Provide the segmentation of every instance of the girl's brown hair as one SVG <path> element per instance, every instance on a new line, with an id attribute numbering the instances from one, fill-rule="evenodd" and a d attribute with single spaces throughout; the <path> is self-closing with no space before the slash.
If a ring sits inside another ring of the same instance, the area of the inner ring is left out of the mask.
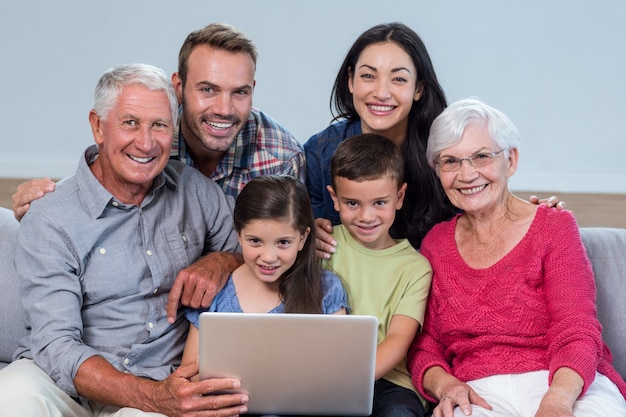
<path id="1" fill-rule="evenodd" d="M 293 177 L 278 175 L 259 176 L 246 184 L 236 201 L 234 212 L 234 225 L 238 234 L 250 221 L 266 219 L 276 220 L 288 219 L 301 234 L 305 234 L 308 228 L 310 232 L 302 250 L 298 252 L 296 260 L 292 267 L 279 278 L 279 293 L 284 305 L 284 313 L 322 313 L 322 302 L 323 294 L 321 278 L 321 260 L 316 256 L 315 243 L 315 227 L 312 209 L 307 190 L 303 183 Z"/>

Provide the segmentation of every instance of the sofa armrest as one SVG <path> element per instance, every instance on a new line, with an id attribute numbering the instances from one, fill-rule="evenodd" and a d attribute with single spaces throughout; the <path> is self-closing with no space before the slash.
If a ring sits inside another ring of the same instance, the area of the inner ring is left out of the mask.
<path id="1" fill-rule="evenodd" d="M 603 340 L 612 351 L 614 360 L 613 365 L 622 377 L 626 379 L 626 229 L 599 227 L 584 227 L 580 229 L 582 239 L 592 264 L 596 283 L 598 318 L 603 327 Z"/>

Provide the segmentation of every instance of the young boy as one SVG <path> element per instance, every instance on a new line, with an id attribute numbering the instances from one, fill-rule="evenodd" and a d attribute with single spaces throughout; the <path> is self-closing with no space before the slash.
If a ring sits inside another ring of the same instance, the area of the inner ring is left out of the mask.
<path id="1" fill-rule="evenodd" d="M 424 402 L 417 394 L 412 385 L 405 358 L 407 351 L 423 320 L 432 273 L 429 262 L 412 247 L 406 239 L 394 240 L 388 231 L 394 222 L 396 211 L 402 207 L 407 185 L 403 179 L 404 168 L 403 157 L 399 148 L 391 141 L 379 135 L 365 134 L 347 139 L 338 146 L 331 160 L 331 184 L 328 188 L 342 223 L 333 229 L 333 237 L 337 241 L 336 252 L 324 265 L 339 275 L 344 282 L 353 314 L 377 316 L 379 321 L 373 416 L 400 416 L 405 417 L 424 416 Z"/>

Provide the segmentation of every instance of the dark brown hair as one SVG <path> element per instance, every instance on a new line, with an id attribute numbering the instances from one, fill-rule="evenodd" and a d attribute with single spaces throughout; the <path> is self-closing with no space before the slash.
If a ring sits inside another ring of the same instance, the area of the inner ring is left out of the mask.
<path id="1" fill-rule="evenodd" d="M 335 120 L 344 119 L 351 121 L 361 121 L 354 106 L 353 97 L 348 88 L 349 77 L 355 66 L 363 50 L 370 45 L 391 42 L 403 49 L 410 57 L 417 71 L 417 85 L 423 88 L 422 94 L 419 100 L 414 102 L 408 116 L 408 129 L 402 151 L 405 161 L 405 180 L 408 185 L 403 208 L 398 211 L 394 225 L 390 231 L 394 238 L 407 238 L 415 248 L 419 248 L 421 241 L 427 232 L 437 223 L 451 218 L 456 211 L 447 198 L 435 173 L 429 165 L 425 155 L 430 126 L 435 118 L 440 114 L 447 105 L 445 95 L 439 83 L 426 47 L 418 35 L 409 27 L 401 23 L 394 22 L 377 25 L 369 29 L 359 36 L 348 52 L 340 68 L 331 93 L 331 111 Z"/>
<path id="2" fill-rule="evenodd" d="M 315 227 L 312 209 L 307 190 L 303 183 L 293 177 L 280 175 L 270 175 L 257 177 L 247 183 L 237 198 L 234 211 L 234 225 L 238 234 L 250 221 L 264 219 L 288 219 L 300 233 L 304 234 L 309 227 L 310 232 L 302 250 L 298 252 L 295 264 L 280 277 L 279 292 L 286 313 L 322 313 L 322 302 L 323 294 L 321 278 L 321 260 L 316 256 L 315 243 Z"/>
<path id="3" fill-rule="evenodd" d="M 248 38 L 246 34 L 230 25 L 221 23 L 212 23 L 202 29 L 191 32 L 185 40 L 179 52 L 178 69 L 179 76 L 184 87 L 188 70 L 187 63 L 190 55 L 194 48 L 199 45 L 206 45 L 218 49 L 234 53 L 248 53 L 256 66 L 258 54 L 256 47 L 252 40 Z"/>
<path id="4" fill-rule="evenodd" d="M 378 179 L 388 175 L 397 182 L 398 188 L 404 183 L 404 159 L 400 150 L 393 142 L 378 134 L 362 134 L 347 139 L 338 145 L 331 159 L 330 171 L 331 175 L 331 184 L 335 189 L 337 176 L 356 181 Z"/>

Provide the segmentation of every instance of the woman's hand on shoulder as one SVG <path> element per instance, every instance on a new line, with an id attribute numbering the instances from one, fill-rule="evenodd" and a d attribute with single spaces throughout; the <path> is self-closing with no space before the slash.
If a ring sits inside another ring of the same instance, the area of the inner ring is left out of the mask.
<path id="1" fill-rule="evenodd" d="M 532 195 L 529 199 L 530 202 L 536 204 L 541 204 L 545 203 L 549 207 L 559 209 L 565 209 L 567 204 L 563 201 L 559 201 L 559 199 L 557 196 L 553 196 L 546 198 L 540 199 L 537 195 Z"/>
<path id="2" fill-rule="evenodd" d="M 317 218 L 315 221 L 316 231 L 315 229 L 316 237 L 316 253 L 319 259 L 329 259 L 331 255 L 335 252 L 336 241 L 332 238 L 332 231 L 333 229 L 330 220 L 321 218 Z"/>

